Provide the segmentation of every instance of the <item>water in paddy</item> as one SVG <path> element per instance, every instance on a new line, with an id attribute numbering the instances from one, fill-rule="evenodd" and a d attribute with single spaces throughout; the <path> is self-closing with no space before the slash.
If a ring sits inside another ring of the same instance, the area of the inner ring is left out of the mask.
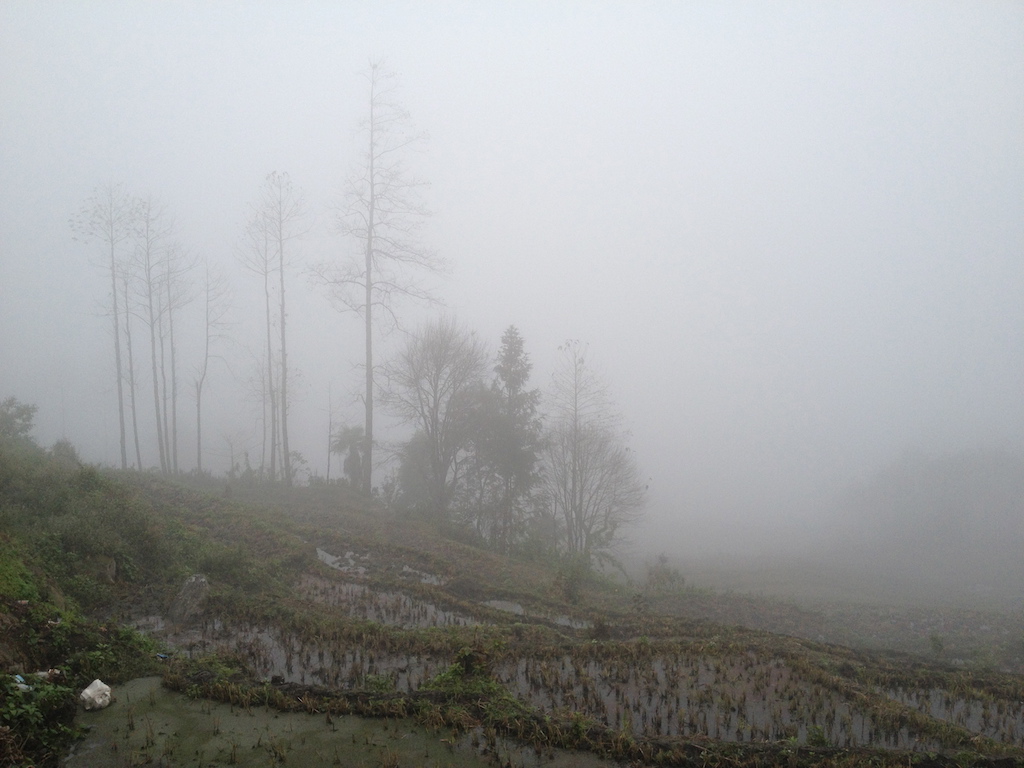
<path id="1" fill-rule="evenodd" d="M 105 710 L 78 713 L 78 723 L 90 730 L 63 765 L 69 768 L 125 768 L 140 766 L 207 768 L 211 766 L 366 766 L 418 765 L 433 768 L 480 768 L 509 765 L 524 768 L 611 768 L 617 764 L 588 754 L 558 750 L 541 752 L 500 738 L 489 744 L 482 734 L 471 732 L 457 737 L 447 730 L 431 731 L 409 720 L 391 721 L 350 716 L 327 719 L 325 715 L 281 712 L 262 708 L 246 709 L 204 700 L 195 700 L 163 688 L 158 677 L 136 679 L 113 690 L 117 701 Z"/>

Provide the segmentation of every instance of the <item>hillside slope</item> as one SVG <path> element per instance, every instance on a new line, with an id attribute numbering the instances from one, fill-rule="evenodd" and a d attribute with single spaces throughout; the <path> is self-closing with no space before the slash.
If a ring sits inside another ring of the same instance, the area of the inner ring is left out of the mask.
<path id="1" fill-rule="evenodd" d="M 246 706 L 256 702 L 290 711 L 414 718 L 434 729 L 494 734 L 536 745 L 582 749 L 622 760 L 686 765 L 698 752 L 707 764 L 840 764 L 869 758 L 879 764 L 906 764 L 909 749 L 921 764 L 972 764 L 1024 758 L 1024 678 L 980 666 L 954 666 L 917 657 L 872 654 L 804 639 L 811 615 L 784 602 L 684 589 L 671 580 L 632 585 L 550 563 L 511 559 L 450 538 L 424 521 L 397 517 L 337 488 L 189 487 L 147 474 L 107 473 L 37 450 L 4 450 L 0 455 L 0 620 L 6 630 L 0 656 L 6 676 L 57 667 L 64 678 L 35 684 L 30 699 L 8 681 L 0 711 L 6 760 L 53 763 L 75 734 L 72 719 L 76 690 L 97 675 L 114 682 L 158 670 L 168 688 Z M 180 608 L 181 585 L 199 573 L 206 588 L 186 610 Z M 164 643 L 171 659 L 158 662 L 154 642 Z M 139 747 L 152 759 L 156 743 Z"/>

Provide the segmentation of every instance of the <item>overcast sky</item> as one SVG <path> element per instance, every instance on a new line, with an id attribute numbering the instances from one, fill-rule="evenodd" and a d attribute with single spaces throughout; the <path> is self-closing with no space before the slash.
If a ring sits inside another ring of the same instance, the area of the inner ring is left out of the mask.
<path id="1" fill-rule="evenodd" d="M 547 386 L 560 342 L 580 338 L 612 388 L 651 490 L 649 540 L 753 538 L 823 515 L 830 493 L 910 451 L 942 452 L 1024 444 L 1024 8 L 1019 2 L 370 2 L 0 2 L 0 393 L 39 404 L 37 437 L 46 445 L 65 434 L 91 462 L 118 460 L 116 408 L 101 252 L 72 241 L 67 221 L 96 186 L 113 180 L 165 202 L 184 247 L 224 268 L 236 296 L 234 365 L 214 376 L 208 444 L 224 463 L 226 438 L 251 439 L 253 415 L 235 394 L 246 376 L 241 348 L 259 343 L 260 317 L 252 279 L 234 261 L 246 209 L 268 171 L 287 171 L 309 201 L 311 227 L 292 269 L 291 360 L 298 369 L 292 443 L 323 474 L 328 389 L 339 417 L 359 424 L 359 320 L 339 313 L 305 275 L 305 265 L 352 254 L 352 247 L 331 230 L 332 208 L 357 157 L 367 62 L 384 57 L 400 76 L 402 100 L 430 141 L 406 163 L 430 185 L 426 244 L 452 263 L 452 273 L 435 284 L 449 310 L 496 348 L 504 327 L 517 324 L 535 363 L 534 385 Z"/>

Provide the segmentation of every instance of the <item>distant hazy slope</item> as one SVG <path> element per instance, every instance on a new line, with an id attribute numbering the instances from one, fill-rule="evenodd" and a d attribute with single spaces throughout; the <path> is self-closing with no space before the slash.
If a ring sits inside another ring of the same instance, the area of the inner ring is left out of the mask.
<path id="1" fill-rule="evenodd" d="M 924 585 L 943 586 L 961 594 L 1021 596 L 1024 586 L 1024 457 L 1003 451 L 979 451 L 935 458 L 912 454 L 850 489 L 839 504 L 839 531 L 830 554 L 836 565 L 868 569 L 875 574 Z"/>

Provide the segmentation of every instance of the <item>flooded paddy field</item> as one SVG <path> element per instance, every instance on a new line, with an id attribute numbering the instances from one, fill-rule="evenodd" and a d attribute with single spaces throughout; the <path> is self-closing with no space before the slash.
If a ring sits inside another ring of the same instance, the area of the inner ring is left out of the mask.
<path id="1" fill-rule="evenodd" d="M 582 659 L 566 655 L 559 659 L 523 659 L 499 671 L 499 677 L 508 678 L 516 693 L 540 708 L 582 711 L 613 728 L 631 730 L 636 736 L 702 736 L 729 741 L 780 741 L 792 739 L 804 744 L 814 729 L 831 744 L 842 747 L 871 746 L 888 748 L 936 750 L 941 746 L 931 738 L 904 728 L 885 732 L 874 721 L 869 708 L 847 699 L 841 692 L 804 680 L 781 660 L 764 661 L 751 657 L 719 659 L 679 656 L 660 656 L 647 664 L 636 665 L 618 660 Z"/>
<path id="2" fill-rule="evenodd" d="M 63 764 L 68 768 L 107 768 L 211 766 L 337 766 L 374 768 L 378 766 L 426 766 L 430 768 L 492 768 L 496 765 L 529 768 L 609 768 L 617 764 L 586 753 L 550 749 L 539 751 L 512 741 L 475 732 L 457 734 L 425 728 L 408 719 L 391 720 L 357 717 L 284 713 L 265 707 L 246 708 L 184 696 L 164 688 L 158 677 L 136 679 L 116 689 L 117 701 L 105 710 L 80 714 L 80 723 L 90 731 Z"/>
<path id="3" fill-rule="evenodd" d="M 314 602 L 325 604 L 353 618 L 409 629 L 414 628 L 461 626 L 472 626 L 481 623 L 477 619 L 455 610 L 446 610 L 433 603 L 418 599 L 399 591 L 376 590 L 364 584 L 331 580 L 321 577 L 310 575 L 303 577 L 298 586 L 299 595 Z"/>
<path id="4" fill-rule="evenodd" d="M 628 627 L 609 625 L 618 639 L 594 639 L 593 624 L 582 620 L 553 621 L 551 615 L 512 600 L 466 601 L 444 594 L 432 575 L 419 571 L 383 586 L 337 564 L 365 569 L 368 556 L 325 557 L 317 553 L 328 569 L 306 573 L 296 583 L 294 620 L 254 621 L 252 616 L 206 613 L 187 626 L 169 625 L 156 616 L 143 626 L 192 659 L 213 655 L 235 659 L 264 685 L 298 685 L 338 691 L 376 690 L 412 697 L 452 667 L 459 648 L 475 647 L 486 660 L 487 674 L 530 710 L 567 721 L 582 718 L 607 732 L 638 740 L 705 740 L 741 744 L 783 744 L 935 753 L 965 748 L 1002 752 L 1024 749 L 1024 683 L 1000 687 L 980 684 L 954 669 L 932 669 L 930 687 L 918 687 L 910 678 L 900 687 L 898 669 L 864 656 L 837 665 L 834 649 L 795 639 L 749 632 L 731 639 L 728 628 L 710 642 L 704 637 L 629 637 Z"/>
<path id="5" fill-rule="evenodd" d="M 993 697 L 959 696 L 947 690 L 936 688 L 925 690 L 908 690 L 903 688 L 885 691 L 890 698 L 933 718 L 948 722 L 998 741 L 1024 747 L 1024 701 L 1016 701 Z"/>
<path id="6" fill-rule="evenodd" d="M 923 692 L 886 690 L 873 684 L 855 683 L 809 664 L 806 659 L 773 657 L 754 653 L 711 655 L 673 651 L 662 643 L 657 651 L 642 649 L 638 659 L 631 648 L 599 650 L 585 644 L 565 654 L 513 659 L 498 666 L 494 672 L 517 696 L 544 710 L 581 711 L 612 729 L 625 729 L 640 737 L 702 737 L 740 742 L 794 741 L 798 743 L 825 743 L 843 748 L 860 747 L 933 752 L 981 736 L 1009 746 L 1024 747 L 1024 703 L 978 690 L 964 693 L 962 678 L 954 677 L 949 688 Z"/>
<path id="7" fill-rule="evenodd" d="M 682 586 L 682 578 L 639 583 L 604 572 L 577 577 L 562 564 L 499 554 L 377 510 L 348 512 L 333 506 L 309 523 L 160 485 L 133 547 L 120 575 L 79 573 L 69 560 L 63 592 L 40 573 L 26 597 L 6 597 L 7 625 L 20 634 L 6 645 L 22 676 L 43 672 L 46 684 L 6 680 L 5 722 L 0 722 L 0 764 L 47 764 L 66 752 L 77 731 L 38 729 L 32 760 L 4 760 L 3 748 L 22 749 L 52 694 L 64 707 L 52 715 L 72 722 L 78 692 L 96 678 L 113 685 L 117 701 L 107 711 L 77 714 L 77 724 L 93 727 L 70 765 L 533 765 L 708 766 L 724 768 L 837 766 L 999 768 L 1024 764 L 1024 678 L 1002 663 L 1014 649 L 975 658 L 948 651 L 949 624 L 928 623 L 930 654 L 899 648 L 833 644 L 805 631 L 816 614 L 748 596 L 722 595 Z M 977 636 L 1013 644 L 1013 616 L 1001 626 L 965 613 L 965 625 L 978 618 Z M 161 549 L 148 537 L 151 526 L 164 526 L 168 545 Z M 72 597 L 86 601 L 91 614 L 79 614 Z M 32 561 L 19 572 L 18 583 L 34 574 Z M 130 679 L 157 674 L 146 689 Z M 176 714 L 158 712 L 164 699 Z M 902 626 L 894 614 L 886 626 Z"/>

